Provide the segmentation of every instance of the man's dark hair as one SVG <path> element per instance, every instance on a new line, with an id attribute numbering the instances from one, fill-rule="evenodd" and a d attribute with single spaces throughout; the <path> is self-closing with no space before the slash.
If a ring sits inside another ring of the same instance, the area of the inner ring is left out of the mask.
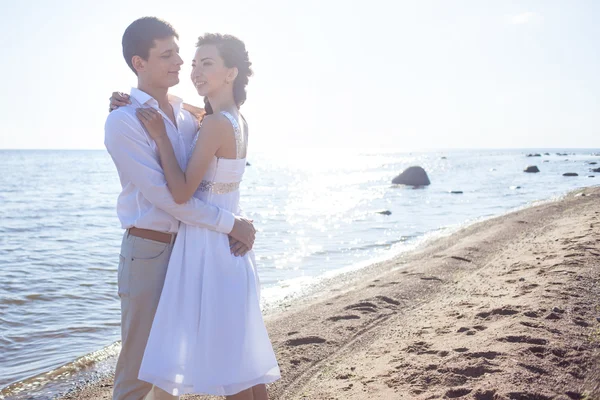
<path id="1" fill-rule="evenodd" d="M 130 24 L 125 31 L 122 39 L 123 55 L 128 65 L 137 76 L 137 72 L 132 65 L 132 58 L 136 55 L 147 61 L 149 55 L 149 50 L 155 46 L 154 41 L 173 37 L 180 39 L 174 28 L 167 22 L 155 17 L 143 17 Z"/>

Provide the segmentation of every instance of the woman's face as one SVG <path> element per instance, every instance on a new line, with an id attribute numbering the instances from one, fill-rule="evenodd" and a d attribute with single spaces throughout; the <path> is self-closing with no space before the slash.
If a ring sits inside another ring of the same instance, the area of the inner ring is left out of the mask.
<path id="1" fill-rule="evenodd" d="M 203 96 L 207 96 L 219 90 L 225 85 L 231 85 L 237 72 L 235 68 L 229 68 L 225 66 L 224 61 L 220 55 L 216 45 L 203 45 L 197 48 L 192 64 L 192 69 L 191 78 L 196 88 L 199 95 Z"/>

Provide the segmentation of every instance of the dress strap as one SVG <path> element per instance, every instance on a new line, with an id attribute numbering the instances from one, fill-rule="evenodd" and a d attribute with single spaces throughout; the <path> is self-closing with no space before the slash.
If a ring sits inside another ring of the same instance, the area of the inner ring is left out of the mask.
<path id="1" fill-rule="evenodd" d="M 234 131 L 235 138 L 236 144 L 236 159 L 241 159 L 244 152 L 244 142 L 240 126 L 236 118 L 230 113 L 226 111 L 221 111 L 221 114 L 225 116 L 231 123 L 233 127 Z"/>

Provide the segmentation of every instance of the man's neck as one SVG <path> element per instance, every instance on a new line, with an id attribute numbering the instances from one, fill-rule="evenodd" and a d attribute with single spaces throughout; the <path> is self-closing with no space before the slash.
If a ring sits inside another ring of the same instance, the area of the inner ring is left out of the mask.
<path id="1" fill-rule="evenodd" d="M 149 86 L 139 82 L 138 85 L 138 89 L 143 91 L 154 98 L 158 102 L 159 106 L 163 111 L 170 108 L 170 105 L 168 99 L 168 89 L 164 88 L 160 88 Z"/>
<path id="2" fill-rule="evenodd" d="M 154 98 L 158 103 L 159 107 L 169 118 L 176 125 L 176 120 L 173 109 L 170 104 L 168 98 L 168 89 L 162 88 L 152 87 L 144 84 L 138 81 L 138 89 L 143 91 Z"/>

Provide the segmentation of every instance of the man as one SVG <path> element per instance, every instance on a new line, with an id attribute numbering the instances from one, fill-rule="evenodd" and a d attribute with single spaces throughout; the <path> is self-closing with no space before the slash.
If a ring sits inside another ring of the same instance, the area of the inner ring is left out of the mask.
<path id="1" fill-rule="evenodd" d="M 194 198 L 184 205 L 176 204 L 169 191 L 158 158 L 154 141 L 150 139 L 135 114 L 136 107 L 152 107 L 161 113 L 180 165 L 185 170 L 188 152 L 198 127 L 196 118 L 182 108 L 182 100 L 168 94 L 168 89 L 179 82 L 179 70 L 183 62 L 179 54 L 178 35 L 171 25 L 153 16 L 135 20 L 125 31 L 122 42 L 125 61 L 137 76 L 139 85 L 131 91 L 130 104 L 109 113 L 105 127 L 105 145 L 117 168 L 122 187 L 117 206 L 117 213 L 125 232 L 122 243 L 118 273 L 118 292 L 121 299 L 122 347 L 116 367 L 113 400 L 176 399 L 164 391 L 138 379 L 139 369 L 162 289 L 172 248 L 180 222 L 203 227 L 230 235 L 233 251 L 237 255 L 244 254 L 253 246 L 255 231 L 251 222 Z"/>

